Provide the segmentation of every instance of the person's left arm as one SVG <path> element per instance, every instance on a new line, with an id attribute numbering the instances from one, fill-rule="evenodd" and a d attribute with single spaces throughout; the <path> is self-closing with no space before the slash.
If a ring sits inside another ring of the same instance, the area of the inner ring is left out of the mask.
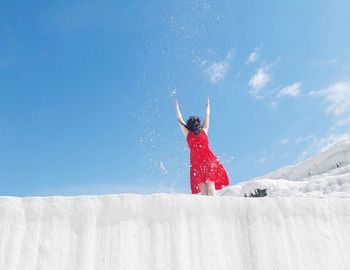
<path id="1" fill-rule="evenodd" d="M 179 105 L 177 100 L 176 99 L 175 105 L 176 109 L 176 113 L 180 128 L 185 137 L 187 137 L 187 136 L 189 132 L 183 119 L 180 109 Z"/>

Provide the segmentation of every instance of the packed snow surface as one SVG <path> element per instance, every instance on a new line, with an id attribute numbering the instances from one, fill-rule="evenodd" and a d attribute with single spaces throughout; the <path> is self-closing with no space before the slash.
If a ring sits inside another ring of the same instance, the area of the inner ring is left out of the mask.
<path id="1" fill-rule="evenodd" d="M 292 166 L 284 167 L 261 177 L 256 178 L 250 181 L 240 183 L 227 188 L 220 192 L 220 195 L 227 196 L 241 196 L 248 195 L 258 189 L 267 189 L 267 196 L 274 197 L 300 196 L 305 197 L 345 197 L 350 198 L 350 141 L 343 141 L 331 148 L 307 160 Z"/>
<path id="2" fill-rule="evenodd" d="M 350 269 L 350 200 L 337 198 L 328 199 L 310 198 L 248 198 L 226 197 L 204 197 L 197 195 L 126 195 L 26 198 L 0 197 L 0 269 L 13 270 L 46 270 L 133 269 L 192 269 L 205 270 L 246 269 L 305 269 L 309 270 Z"/>
<path id="3" fill-rule="evenodd" d="M 243 270 L 296 270 L 350 269 L 350 142 L 343 142 L 317 156 L 293 166 L 285 167 L 259 178 L 223 189 L 217 196 L 209 197 L 194 195 L 161 194 L 151 195 L 121 195 L 58 197 L 0 197 L 0 270 L 90 270 L 119 269 L 156 270 L 160 269 L 189 270 L 223 270 L 228 269 Z M 267 198 L 245 198 L 243 194 L 248 194 L 258 188 L 267 188 Z"/>

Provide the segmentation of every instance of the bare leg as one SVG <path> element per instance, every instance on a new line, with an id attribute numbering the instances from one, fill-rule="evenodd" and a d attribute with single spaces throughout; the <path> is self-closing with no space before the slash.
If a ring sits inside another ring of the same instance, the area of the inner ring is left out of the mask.
<path id="1" fill-rule="evenodd" d="M 209 196 L 215 196 L 216 194 L 215 183 L 212 181 L 208 180 L 206 181 L 207 191 Z"/>
<path id="2" fill-rule="evenodd" d="M 206 183 L 203 183 L 203 182 L 199 184 L 199 187 L 201 195 L 208 195 L 208 191 Z"/>

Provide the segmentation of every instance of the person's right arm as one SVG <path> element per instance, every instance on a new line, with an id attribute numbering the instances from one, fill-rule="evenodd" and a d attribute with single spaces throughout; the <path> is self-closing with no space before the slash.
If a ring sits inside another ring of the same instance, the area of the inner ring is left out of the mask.
<path id="1" fill-rule="evenodd" d="M 210 118 L 210 101 L 208 96 L 207 105 L 206 103 L 206 108 L 204 120 L 202 129 L 203 129 L 206 134 L 208 134 Z"/>
<path id="2" fill-rule="evenodd" d="M 185 137 L 187 137 L 189 131 L 188 130 L 185 125 L 185 123 L 182 116 L 179 106 L 178 102 L 176 99 L 176 103 L 175 105 L 176 109 L 176 113 L 180 128 Z"/>

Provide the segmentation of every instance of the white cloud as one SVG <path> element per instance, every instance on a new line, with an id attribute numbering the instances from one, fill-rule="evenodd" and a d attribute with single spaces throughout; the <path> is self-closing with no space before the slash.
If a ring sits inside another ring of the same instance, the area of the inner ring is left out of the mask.
<path id="1" fill-rule="evenodd" d="M 289 85 L 281 89 L 277 95 L 277 97 L 289 96 L 294 97 L 298 95 L 300 93 L 301 89 L 301 84 L 300 82 L 296 82 L 296 83 Z"/>
<path id="2" fill-rule="evenodd" d="M 251 52 L 246 62 L 248 64 L 249 64 L 253 63 L 257 61 L 259 57 L 259 55 L 255 49 L 253 52 Z"/>
<path id="3" fill-rule="evenodd" d="M 264 157 L 260 158 L 258 161 L 257 159 L 257 164 L 264 164 L 266 161 L 266 157 Z"/>
<path id="4" fill-rule="evenodd" d="M 278 102 L 274 101 L 273 101 L 269 104 L 269 108 L 272 110 L 277 110 L 278 108 L 278 104 L 279 106 Z"/>
<path id="5" fill-rule="evenodd" d="M 293 144 L 297 145 L 303 143 L 307 143 L 314 142 L 316 139 L 315 135 L 309 135 L 305 136 L 300 136 L 295 139 L 293 138 L 283 138 L 278 141 L 278 143 L 283 145 L 288 144 Z"/>
<path id="6" fill-rule="evenodd" d="M 302 142 L 311 139 L 312 139 L 308 145 L 297 158 L 296 161 L 304 160 L 306 158 L 310 156 L 324 151 L 330 148 L 336 144 L 342 141 L 346 140 L 350 140 L 350 134 L 348 133 L 335 133 L 322 137 L 317 137 L 313 135 L 310 135 L 306 137 L 300 137 Z M 300 143 L 299 138 L 298 138 L 295 143 Z"/>
<path id="7" fill-rule="evenodd" d="M 255 89 L 260 89 L 266 86 L 266 85 L 270 80 L 270 76 L 267 72 L 267 68 L 265 67 L 261 67 L 263 68 L 259 68 L 255 74 L 253 75 L 248 84 L 251 87 Z"/>
<path id="8" fill-rule="evenodd" d="M 225 61 L 228 62 L 230 61 L 235 57 L 236 53 L 235 49 L 232 49 L 228 51 L 226 57 Z"/>
<path id="9" fill-rule="evenodd" d="M 349 117 L 342 119 L 337 120 L 336 125 L 339 126 L 343 126 L 350 125 L 350 115 Z"/>
<path id="10" fill-rule="evenodd" d="M 315 59 L 310 63 L 313 65 L 320 66 L 324 66 L 335 65 L 339 62 L 338 61 L 336 58 L 326 59 L 321 59 L 317 58 Z"/>
<path id="11" fill-rule="evenodd" d="M 268 72 L 268 67 L 265 66 L 258 69 L 254 75 L 253 75 L 249 81 L 248 85 L 251 87 L 251 91 L 248 92 L 253 96 L 257 98 L 261 97 L 260 94 L 260 90 L 265 87 L 270 80 L 270 75 Z"/>
<path id="12" fill-rule="evenodd" d="M 300 143 L 312 140 L 315 138 L 315 135 L 310 135 L 306 136 L 302 136 L 298 137 L 295 141 L 295 144 L 300 144 Z"/>
<path id="13" fill-rule="evenodd" d="M 330 148 L 339 142 L 346 140 L 350 140 L 350 134 L 346 133 L 341 133 L 343 134 L 331 134 L 326 137 L 324 137 L 318 138 L 314 140 L 315 145 L 316 145 L 320 152 L 324 151 Z"/>
<path id="14" fill-rule="evenodd" d="M 318 91 L 314 91 L 309 94 L 312 96 L 319 96 L 324 97 L 324 99 L 330 104 L 326 110 L 327 114 L 332 115 L 338 117 L 350 113 L 350 81 L 341 81 L 332 85 L 325 89 Z"/>
<path id="15" fill-rule="evenodd" d="M 312 149 L 316 149 L 318 153 L 326 150 L 333 146 L 337 143 L 341 141 L 348 140 L 350 139 L 350 134 L 346 133 L 333 133 L 323 137 L 317 137 L 313 135 L 309 135 L 304 137 L 300 137 L 296 139 L 295 144 L 299 144 L 302 142 L 310 141 L 310 152 L 311 150 Z"/>
<path id="16" fill-rule="evenodd" d="M 289 141 L 289 139 L 288 138 L 284 138 L 284 139 L 279 140 L 279 143 L 283 145 L 287 144 Z"/>
<path id="17" fill-rule="evenodd" d="M 210 81 L 214 84 L 224 79 L 227 73 L 230 68 L 230 63 L 233 59 L 235 56 L 235 51 L 236 50 L 232 49 L 228 51 L 226 56 L 224 60 L 210 64 L 204 71 Z M 203 60 L 201 64 L 204 67 L 208 65 L 208 61 L 207 60 Z"/>
<path id="18" fill-rule="evenodd" d="M 308 150 L 305 150 L 303 151 L 302 152 L 297 158 L 296 161 L 298 162 L 303 160 L 306 159 L 307 156 L 308 158 L 309 152 Z"/>
<path id="19" fill-rule="evenodd" d="M 224 79 L 225 76 L 230 67 L 229 63 L 224 61 L 225 62 L 215 63 L 213 64 L 208 67 L 206 71 L 209 77 L 209 79 L 212 83 L 216 83 Z"/>

